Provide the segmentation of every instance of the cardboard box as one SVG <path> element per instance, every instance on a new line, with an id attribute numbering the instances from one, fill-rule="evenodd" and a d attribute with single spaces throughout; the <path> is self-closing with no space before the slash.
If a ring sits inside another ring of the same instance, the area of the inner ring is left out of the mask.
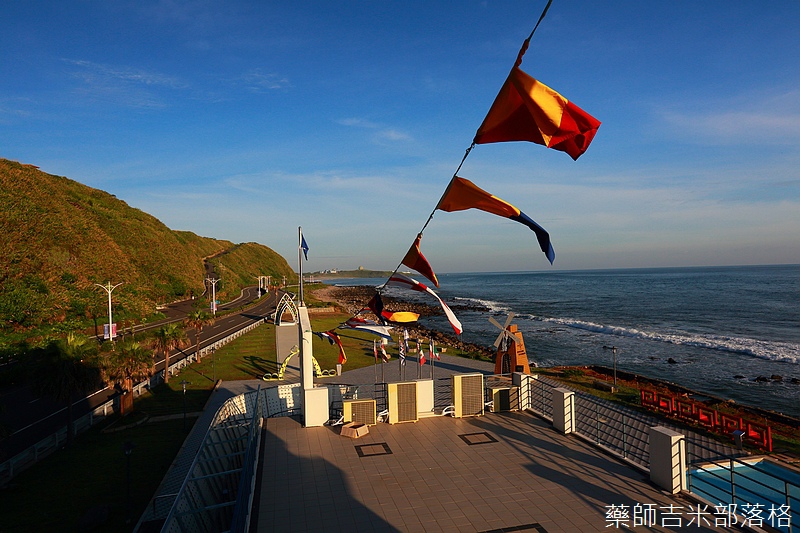
<path id="1" fill-rule="evenodd" d="M 340 435 L 343 436 L 353 438 L 358 438 L 370 433 L 367 425 L 355 422 L 350 422 L 342 426 Z"/>

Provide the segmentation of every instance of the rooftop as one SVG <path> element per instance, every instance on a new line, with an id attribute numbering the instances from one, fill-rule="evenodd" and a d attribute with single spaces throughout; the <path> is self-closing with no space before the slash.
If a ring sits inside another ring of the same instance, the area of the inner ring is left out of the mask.
<path id="1" fill-rule="evenodd" d="M 470 418 L 432 417 L 413 423 L 371 425 L 368 435 L 355 439 L 341 436 L 339 427 L 303 428 L 298 419 L 287 417 L 266 419 L 251 531 L 299 532 L 306 531 L 424 531 L 428 532 L 545 531 L 606 531 L 616 523 L 606 518 L 612 506 L 627 506 L 632 523 L 634 505 L 655 505 L 658 523 L 648 530 L 664 531 L 672 529 L 659 527 L 663 506 L 682 506 L 683 526 L 688 525 L 691 502 L 668 495 L 650 483 L 648 475 L 608 455 L 573 436 L 562 435 L 543 420 L 526 412 L 505 412 Z"/>
<path id="2" fill-rule="evenodd" d="M 416 422 L 369 425 L 369 433 L 356 439 L 340 435 L 341 426 L 303 427 L 299 417 L 264 418 L 250 531 L 302 532 L 321 531 L 473 531 L 477 532 L 512 531 L 564 532 L 575 531 L 605 531 L 640 526 L 633 519 L 651 519 L 654 523 L 645 530 L 662 531 L 677 530 L 676 523 L 700 531 L 732 531 L 721 526 L 697 528 L 696 502 L 666 493 L 651 482 L 647 472 L 603 451 L 575 435 L 563 435 L 547 421 L 527 410 L 464 418 L 431 415 Z M 277 386 L 260 381 L 226 382 L 215 392 L 187 442 L 202 440 L 212 416 L 226 399 L 265 386 Z M 399 363 L 381 365 L 381 370 L 366 368 L 344 373 L 335 381 L 354 383 L 417 378 L 416 365 L 408 365 L 401 377 Z M 157 494 L 175 493 L 197 451 L 198 444 L 185 446 Z M 491 372 L 490 364 L 444 356 L 436 368 L 436 378 L 463 372 Z M 637 423 L 645 428 L 653 424 L 644 419 Z M 715 516 L 705 517 L 714 526 Z M 429 368 L 420 377 L 429 378 Z"/>

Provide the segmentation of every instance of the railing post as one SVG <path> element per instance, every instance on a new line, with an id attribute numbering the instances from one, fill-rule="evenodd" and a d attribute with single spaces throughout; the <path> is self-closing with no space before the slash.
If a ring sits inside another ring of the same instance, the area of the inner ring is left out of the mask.
<path id="1" fill-rule="evenodd" d="M 529 409 L 533 407 L 531 399 L 531 382 L 538 379 L 538 375 L 530 375 L 522 373 L 512 373 L 512 384 L 518 387 L 518 397 L 520 410 Z"/>
<path id="2" fill-rule="evenodd" d="M 544 382 L 542 382 L 540 387 L 541 395 L 541 411 L 543 415 L 546 415 L 546 411 L 545 392 L 545 386 Z"/>
<path id="3" fill-rule="evenodd" d="M 555 388 L 553 391 L 553 426 L 565 435 L 573 432 L 575 428 L 574 403 L 574 392 L 564 388 Z"/>
<path id="4" fill-rule="evenodd" d="M 685 442 L 685 436 L 670 429 L 660 426 L 656 426 L 649 429 L 650 439 L 650 478 L 655 484 L 673 494 L 677 493 L 686 488 Z"/>
<path id="5" fill-rule="evenodd" d="M 790 501 L 791 499 L 789 491 L 789 483 L 788 481 L 784 481 L 785 489 L 785 498 L 787 510 L 791 508 Z"/>
<path id="6" fill-rule="evenodd" d="M 624 414 L 622 416 L 622 434 L 623 454 L 623 458 L 627 458 L 627 438 L 626 440 L 627 431 L 626 418 Z"/>
<path id="7" fill-rule="evenodd" d="M 599 405 L 596 401 L 595 404 L 595 418 L 596 440 L 596 444 L 600 444 L 600 422 L 599 409 Z"/>

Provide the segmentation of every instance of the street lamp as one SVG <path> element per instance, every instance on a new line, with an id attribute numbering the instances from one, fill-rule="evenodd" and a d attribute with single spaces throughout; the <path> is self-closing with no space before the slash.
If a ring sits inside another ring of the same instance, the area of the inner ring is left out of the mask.
<path id="1" fill-rule="evenodd" d="M 114 343 L 114 337 L 112 327 L 112 311 L 111 294 L 115 288 L 116 288 L 125 282 L 121 282 L 116 285 L 112 286 L 110 280 L 106 286 L 95 283 L 95 285 L 100 287 L 106 291 L 108 295 L 108 331 L 109 339 Z"/>
<path id="2" fill-rule="evenodd" d="M 136 444 L 130 441 L 124 441 L 122 448 L 126 458 L 127 481 L 126 494 L 127 516 L 126 523 L 130 523 L 132 519 L 132 510 L 130 490 L 131 482 L 131 455 L 133 450 L 136 446 Z"/>
<path id="3" fill-rule="evenodd" d="M 186 385 L 191 383 L 184 380 L 183 380 L 179 383 L 182 385 L 183 391 L 183 426 L 184 432 L 186 429 Z"/>
<path id="4" fill-rule="evenodd" d="M 215 317 L 216 311 L 216 298 L 215 293 L 216 283 L 220 281 L 220 278 L 209 278 L 211 277 L 205 279 L 212 284 L 212 302 L 211 306 L 212 310 L 212 313 Z"/>

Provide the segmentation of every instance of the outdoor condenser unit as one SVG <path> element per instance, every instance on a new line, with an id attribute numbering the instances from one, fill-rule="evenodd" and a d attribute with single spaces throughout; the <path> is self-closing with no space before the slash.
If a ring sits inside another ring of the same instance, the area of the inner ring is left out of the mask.
<path id="1" fill-rule="evenodd" d="M 493 402 L 492 405 L 492 412 L 513 411 L 519 410 L 519 387 L 499 387 L 491 389 Z"/>
<path id="2" fill-rule="evenodd" d="M 388 383 L 388 408 L 389 414 L 388 423 L 393 424 L 403 422 L 416 422 L 418 419 L 417 394 L 417 382 Z"/>
<path id="3" fill-rule="evenodd" d="M 343 400 L 343 423 L 354 422 L 367 425 L 376 425 L 377 421 L 376 412 L 376 403 L 374 399 L 361 399 L 357 400 Z"/>
<path id="4" fill-rule="evenodd" d="M 452 384 L 454 411 L 454 417 L 459 418 L 470 416 L 479 416 L 484 414 L 484 398 L 483 375 L 479 374 L 456 374 L 452 375 Z"/>

